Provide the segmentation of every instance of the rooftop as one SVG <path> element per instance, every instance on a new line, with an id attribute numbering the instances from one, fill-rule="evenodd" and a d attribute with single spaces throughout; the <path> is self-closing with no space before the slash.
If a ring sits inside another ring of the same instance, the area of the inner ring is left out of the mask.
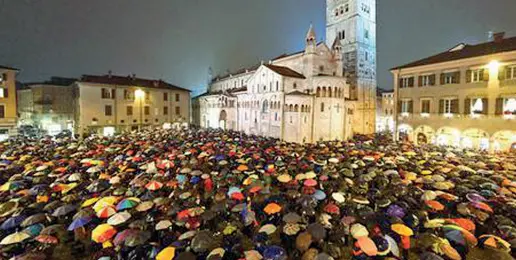
<path id="1" fill-rule="evenodd" d="M 305 79 L 305 76 L 287 67 L 273 65 L 271 64 L 266 64 L 263 66 L 265 66 L 270 69 L 283 76 L 296 78 L 300 78 Z"/>
<path id="2" fill-rule="evenodd" d="M 446 62 L 494 54 L 512 51 L 516 51 L 516 37 L 508 38 L 503 38 L 503 34 L 495 36 L 495 40 L 488 42 L 478 44 L 474 45 L 462 44 L 464 43 L 459 44 L 453 48 L 444 52 L 419 60 L 400 66 L 390 69 L 394 70 L 415 67 Z"/>
<path id="3" fill-rule="evenodd" d="M 18 69 L 11 67 L 0 65 L 0 69 L 10 70 L 19 71 L 19 69 Z"/>
<path id="4" fill-rule="evenodd" d="M 190 90 L 173 85 L 162 80 L 154 80 L 148 79 L 138 78 L 134 76 L 126 76 L 104 75 L 101 76 L 97 75 L 83 75 L 79 81 L 82 82 L 93 83 L 114 85 L 131 86 L 136 86 L 149 88 L 164 89 L 171 89 L 192 92 Z"/>

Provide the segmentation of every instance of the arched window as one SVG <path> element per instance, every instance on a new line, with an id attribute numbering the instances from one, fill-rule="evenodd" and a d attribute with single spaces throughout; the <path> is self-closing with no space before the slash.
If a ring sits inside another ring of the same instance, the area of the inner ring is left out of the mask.
<path id="1" fill-rule="evenodd" d="M 293 106 L 291 103 L 289 106 L 289 110 L 287 111 L 292 112 L 293 112 Z"/>
<path id="2" fill-rule="evenodd" d="M 316 97 L 320 97 L 321 93 L 321 88 L 319 87 L 317 87 L 316 93 Z"/>
<path id="3" fill-rule="evenodd" d="M 328 87 L 328 97 L 330 97 L 331 99 L 332 95 L 332 88 L 330 87 Z"/>
<path id="4" fill-rule="evenodd" d="M 324 107 L 324 102 L 322 102 L 321 105 L 321 112 L 324 112 L 325 106 Z"/>
<path id="5" fill-rule="evenodd" d="M 326 87 L 323 87 L 322 90 L 322 95 L 320 96 L 325 97 L 326 97 Z"/>
<path id="6" fill-rule="evenodd" d="M 297 103 L 294 107 L 294 112 L 299 112 L 299 107 Z"/>
<path id="7" fill-rule="evenodd" d="M 280 82 L 276 81 L 276 91 L 279 91 L 279 83 Z"/>
<path id="8" fill-rule="evenodd" d="M 266 100 L 264 100 L 262 106 L 262 113 L 267 113 L 269 109 L 268 105 L 268 101 Z"/>

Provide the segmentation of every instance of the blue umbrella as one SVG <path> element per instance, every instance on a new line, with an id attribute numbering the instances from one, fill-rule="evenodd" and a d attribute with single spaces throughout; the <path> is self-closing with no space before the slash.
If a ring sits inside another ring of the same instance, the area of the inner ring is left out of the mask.
<path id="1" fill-rule="evenodd" d="M 230 187 L 227 193 L 228 196 L 230 196 L 234 193 L 241 193 L 241 189 L 238 187 L 232 186 L 234 187 Z"/>
<path id="2" fill-rule="evenodd" d="M 284 248 L 277 246 L 270 246 L 266 248 L 263 253 L 264 260 L 286 260 L 287 258 L 287 254 Z"/>
<path id="3" fill-rule="evenodd" d="M 88 217 L 83 217 L 75 219 L 69 226 L 68 229 L 68 231 L 72 231 L 89 223 L 92 219 L 91 217 L 87 216 Z"/>
<path id="4" fill-rule="evenodd" d="M 190 183 L 195 184 L 199 183 L 199 182 L 201 179 L 197 176 L 193 176 L 190 181 Z"/>
<path id="5" fill-rule="evenodd" d="M 40 184 L 33 186 L 29 191 L 36 194 L 40 192 L 41 191 L 45 191 L 48 187 L 48 185 L 44 184 Z"/>
<path id="6" fill-rule="evenodd" d="M 321 201 L 325 199 L 326 198 L 326 194 L 321 190 L 316 190 L 314 194 L 312 196 L 317 200 Z"/>
<path id="7" fill-rule="evenodd" d="M 5 230 L 6 230 L 17 227 L 26 217 L 22 215 L 17 215 L 19 216 L 14 216 L 4 221 L 0 227 L 0 229 Z"/>
<path id="8" fill-rule="evenodd" d="M 41 230 L 45 227 L 44 226 L 43 224 L 37 224 L 29 226 L 22 231 L 28 234 L 33 237 L 34 237 L 40 234 Z"/>
<path id="9" fill-rule="evenodd" d="M 460 245 L 465 245 L 467 244 L 465 239 L 460 230 L 452 230 L 445 233 L 445 237 L 450 241 Z"/>
<path id="10" fill-rule="evenodd" d="M 387 215 L 392 216 L 390 217 L 394 217 L 403 218 L 405 215 L 405 210 L 401 207 L 395 204 L 393 204 L 389 206 L 387 210 Z"/>
<path id="11" fill-rule="evenodd" d="M 176 176 L 176 180 L 181 184 L 185 183 L 187 179 L 188 178 L 184 175 L 180 174 Z"/>

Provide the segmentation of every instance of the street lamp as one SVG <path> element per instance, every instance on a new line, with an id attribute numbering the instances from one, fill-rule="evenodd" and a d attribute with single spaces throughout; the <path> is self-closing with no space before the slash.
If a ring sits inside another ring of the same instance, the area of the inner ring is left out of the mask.
<path id="1" fill-rule="evenodd" d="M 143 118 L 143 100 L 145 96 L 145 92 L 143 90 L 139 89 L 138 89 L 136 90 L 135 91 L 135 96 L 138 100 L 139 98 L 140 114 L 139 125 L 139 129 L 137 130 L 141 131 L 142 124 Z"/>

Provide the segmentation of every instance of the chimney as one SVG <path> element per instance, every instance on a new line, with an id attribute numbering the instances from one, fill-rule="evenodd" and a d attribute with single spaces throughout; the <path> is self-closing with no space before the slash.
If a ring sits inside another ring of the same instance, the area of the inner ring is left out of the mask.
<path id="1" fill-rule="evenodd" d="M 108 72 L 108 78 L 111 78 L 112 76 L 112 72 L 110 69 Z"/>
<path id="2" fill-rule="evenodd" d="M 494 42 L 497 42 L 498 43 L 504 40 L 505 32 L 497 32 L 499 33 L 494 33 L 493 38 L 494 38 Z"/>
<path id="3" fill-rule="evenodd" d="M 488 31 L 488 42 L 494 41 L 493 40 L 493 33 L 494 35 L 493 31 Z"/>
<path id="4" fill-rule="evenodd" d="M 133 80 L 136 79 L 136 74 L 134 73 L 131 75 Z"/>

